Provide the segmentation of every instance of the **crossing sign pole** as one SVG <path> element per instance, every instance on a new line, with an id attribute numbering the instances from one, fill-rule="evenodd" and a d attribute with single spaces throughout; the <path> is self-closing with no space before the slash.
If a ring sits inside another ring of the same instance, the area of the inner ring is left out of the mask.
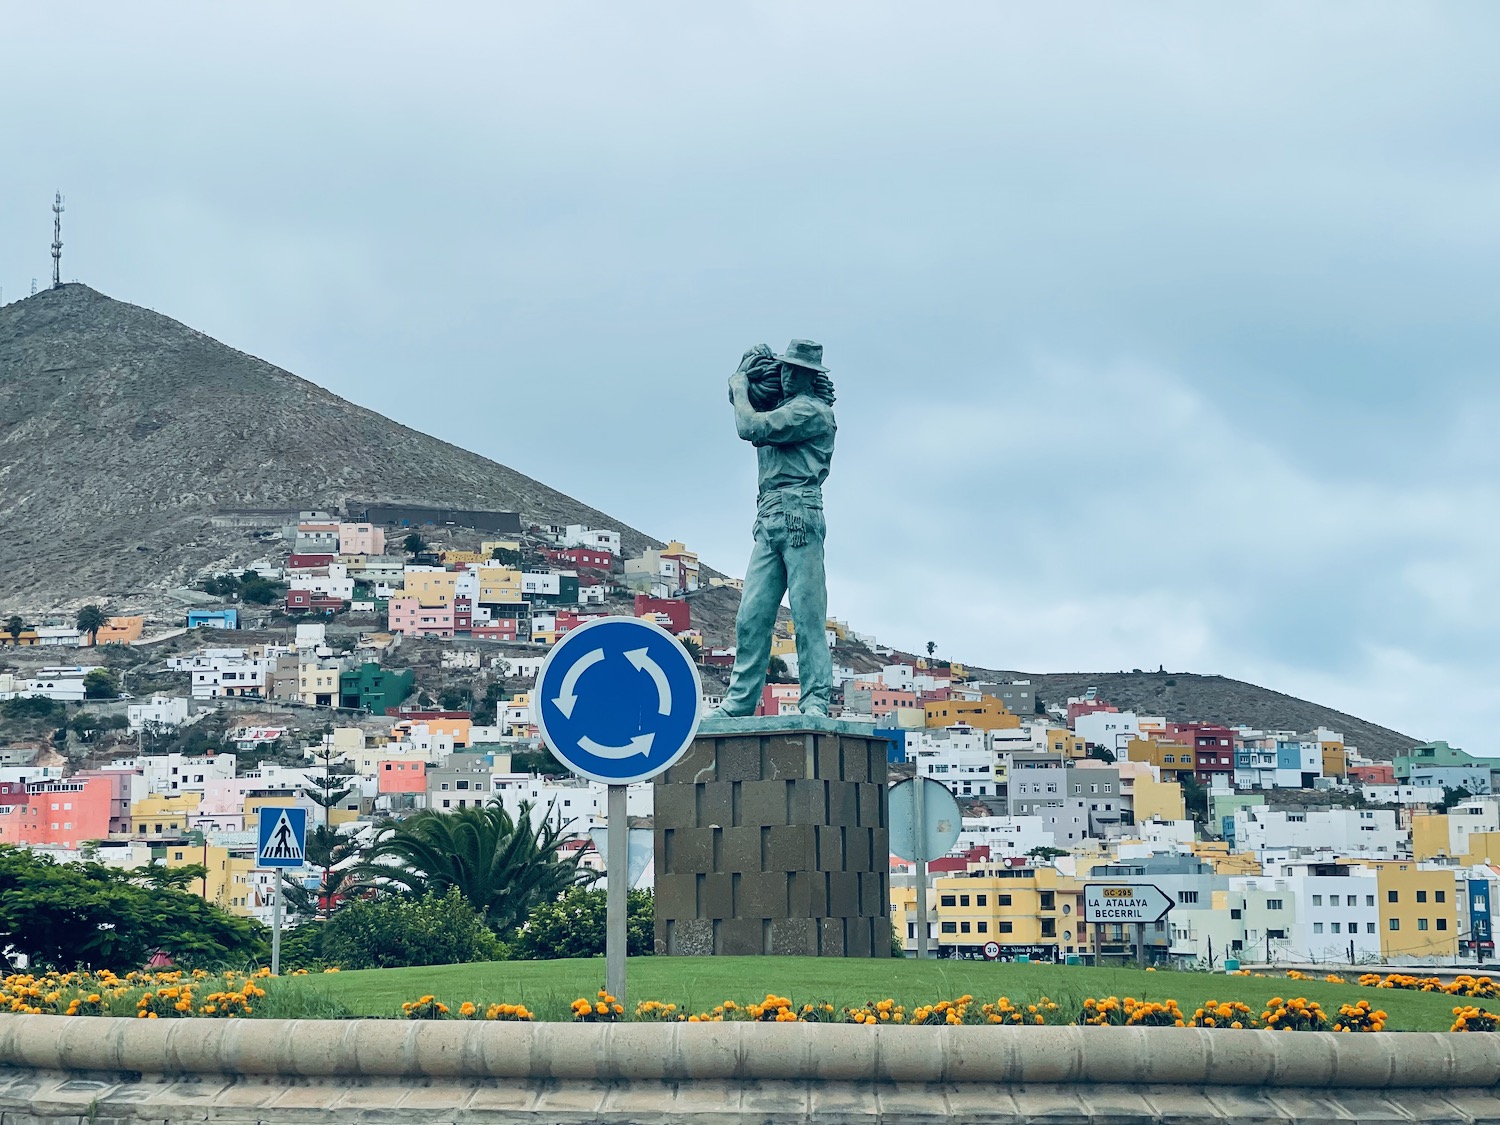
<path id="1" fill-rule="evenodd" d="M 258 836 L 256 867 L 272 869 L 275 873 L 273 907 L 271 972 L 279 976 L 284 884 L 281 869 L 304 866 L 306 854 L 306 809 L 294 806 L 261 806 L 258 816 Z"/>
<path id="2" fill-rule="evenodd" d="M 576 774 L 607 784 L 606 892 L 606 990 L 623 1006 L 626 1001 L 627 904 L 629 891 L 627 785 L 655 777 L 682 757 L 694 740 L 700 716 L 701 684 L 694 661 L 677 638 L 653 623 L 632 617 L 612 616 L 593 620 L 568 633 L 554 645 L 537 677 L 532 703 L 534 722 L 550 750 Z"/>

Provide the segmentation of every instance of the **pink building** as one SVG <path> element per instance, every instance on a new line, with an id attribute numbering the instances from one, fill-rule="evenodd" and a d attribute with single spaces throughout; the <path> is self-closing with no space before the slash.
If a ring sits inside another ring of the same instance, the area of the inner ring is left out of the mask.
<path id="1" fill-rule="evenodd" d="M 339 553 L 345 555 L 383 555 L 385 548 L 385 536 L 383 528 L 367 523 L 349 523 L 341 522 L 338 526 Z"/>
<path id="2" fill-rule="evenodd" d="M 800 687 L 796 684 L 766 684 L 763 689 L 762 698 L 755 711 L 756 716 L 773 716 L 796 713 L 800 697 Z"/>
<path id="3" fill-rule="evenodd" d="M 426 790 L 425 773 L 426 765 L 425 761 L 399 760 L 381 760 L 377 765 L 378 790 L 379 794 L 407 794 L 418 793 L 425 794 Z"/>
<path id="4" fill-rule="evenodd" d="M 0 843 L 37 845 L 76 848 L 89 841 L 106 838 L 109 833 L 112 785 L 106 777 L 95 776 L 34 783 L 28 786 L 28 799 L 25 805 L 6 806 L 11 811 L 0 814 Z"/>
<path id="5" fill-rule="evenodd" d="M 455 620 L 455 609 L 452 604 L 422 605 L 417 597 L 410 595 L 401 595 L 390 599 L 388 612 L 389 628 L 393 632 L 411 636 L 450 637 L 454 636 Z"/>
<path id="6" fill-rule="evenodd" d="M 146 795 L 147 787 L 143 774 L 137 771 L 125 770 L 88 770 L 75 773 L 73 780 L 80 780 L 97 777 L 105 779 L 110 789 L 110 805 L 108 827 L 110 833 L 129 833 L 131 829 L 131 805 L 133 801 Z"/>

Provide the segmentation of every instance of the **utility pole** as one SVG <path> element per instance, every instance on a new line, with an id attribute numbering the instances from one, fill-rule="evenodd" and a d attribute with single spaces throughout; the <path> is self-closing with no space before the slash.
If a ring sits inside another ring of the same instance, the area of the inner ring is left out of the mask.
<path id="1" fill-rule="evenodd" d="M 52 285 L 54 289 L 61 286 L 60 272 L 60 261 L 63 244 L 61 238 L 61 215 L 64 211 L 63 198 L 59 190 L 55 195 L 55 199 L 52 208 L 54 215 L 54 230 L 51 251 L 53 262 L 53 270 Z"/>

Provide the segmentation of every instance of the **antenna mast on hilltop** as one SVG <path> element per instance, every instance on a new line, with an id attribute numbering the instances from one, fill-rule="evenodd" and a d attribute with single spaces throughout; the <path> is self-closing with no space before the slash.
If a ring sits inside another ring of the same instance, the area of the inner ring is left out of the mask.
<path id="1" fill-rule="evenodd" d="M 53 275 L 52 282 L 53 288 L 60 287 L 60 261 L 62 249 L 61 232 L 61 215 L 64 211 L 63 198 L 59 190 L 55 196 L 55 200 L 52 208 L 54 215 L 54 236 L 51 248 L 51 252 L 53 260 Z"/>

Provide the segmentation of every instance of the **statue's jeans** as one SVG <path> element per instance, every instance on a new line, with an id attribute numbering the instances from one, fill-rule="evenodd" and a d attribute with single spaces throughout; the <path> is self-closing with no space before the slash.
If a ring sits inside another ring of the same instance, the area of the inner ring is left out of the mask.
<path id="1" fill-rule="evenodd" d="M 783 489 L 762 496 L 754 529 L 755 543 L 747 570 L 736 625 L 737 652 L 731 682 L 720 713 L 731 716 L 753 715 L 763 690 L 777 612 L 784 595 L 788 595 L 794 627 L 800 687 L 800 711 L 827 715 L 832 687 L 832 660 L 826 640 L 827 600 L 824 561 L 825 522 L 819 489 Z"/>

